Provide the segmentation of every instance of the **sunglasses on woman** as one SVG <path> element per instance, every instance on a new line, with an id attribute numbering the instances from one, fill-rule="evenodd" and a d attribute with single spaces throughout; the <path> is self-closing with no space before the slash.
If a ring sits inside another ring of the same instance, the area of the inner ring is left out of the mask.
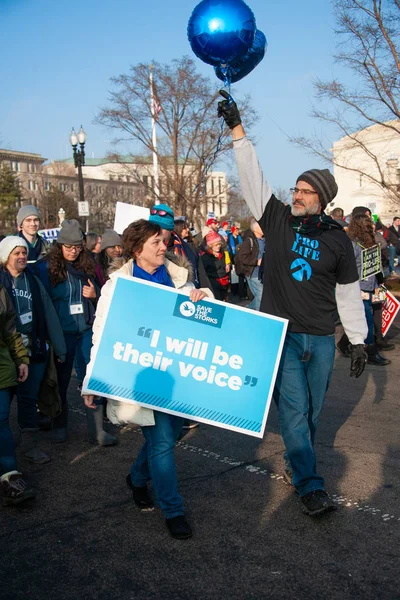
<path id="1" fill-rule="evenodd" d="M 150 214 L 152 215 L 156 215 L 157 214 L 162 217 L 171 214 L 166 211 L 162 209 L 156 209 L 154 208 L 150 210 Z"/>

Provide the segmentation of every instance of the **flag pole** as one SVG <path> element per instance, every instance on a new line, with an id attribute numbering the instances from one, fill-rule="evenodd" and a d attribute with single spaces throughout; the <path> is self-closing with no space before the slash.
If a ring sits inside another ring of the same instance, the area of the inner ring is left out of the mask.
<path id="1" fill-rule="evenodd" d="M 152 131 L 153 163 L 154 185 L 155 204 L 160 204 L 159 195 L 159 180 L 158 161 L 157 148 L 156 125 L 156 119 L 157 115 L 156 110 L 156 106 L 154 94 L 153 81 L 153 67 L 154 66 L 150 65 L 150 69 L 149 80 L 150 84 L 151 104 L 152 126 Z"/>

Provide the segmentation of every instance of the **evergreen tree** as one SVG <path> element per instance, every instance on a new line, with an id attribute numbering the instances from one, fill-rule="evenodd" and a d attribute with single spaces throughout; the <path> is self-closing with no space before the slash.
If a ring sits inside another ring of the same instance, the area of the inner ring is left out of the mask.
<path id="1" fill-rule="evenodd" d="M 21 197 L 21 192 L 17 176 L 12 172 L 8 165 L 4 164 L 0 164 L 0 232 L 6 234 L 15 231 L 16 216 L 20 205 Z"/>

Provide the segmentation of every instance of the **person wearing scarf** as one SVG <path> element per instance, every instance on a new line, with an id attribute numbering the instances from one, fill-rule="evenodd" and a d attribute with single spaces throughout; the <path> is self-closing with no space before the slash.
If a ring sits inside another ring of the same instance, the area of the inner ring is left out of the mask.
<path id="1" fill-rule="evenodd" d="M 6 289 L 13 303 L 17 318 L 17 331 L 21 334 L 30 358 L 30 365 L 28 378 L 17 386 L 18 423 L 21 434 L 21 447 L 24 455 L 27 459 L 36 464 L 47 463 L 50 459 L 38 446 L 39 429 L 38 424 L 37 401 L 40 388 L 46 372 L 48 361 L 48 347 L 47 340 L 51 341 L 55 354 L 61 361 L 65 360 L 66 350 L 63 332 L 55 310 L 47 293 L 40 281 L 27 267 L 28 246 L 26 242 L 18 236 L 9 236 L 0 242 L 0 282 Z"/>
<path id="2" fill-rule="evenodd" d="M 18 236 L 27 242 L 28 252 L 28 263 L 34 263 L 45 256 L 50 249 L 51 245 L 48 241 L 44 240 L 38 233 L 40 226 L 41 216 L 39 210 L 33 205 L 25 205 L 20 208 L 17 215 Z"/>
<path id="3" fill-rule="evenodd" d="M 274 398 L 278 408 L 281 432 L 286 449 L 284 457 L 284 473 L 288 481 L 293 484 L 299 494 L 303 511 L 311 517 L 334 510 L 335 505 L 324 489 L 324 478 L 317 473 L 314 442 L 318 421 L 324 402 L 334 362 L 335 346 L 335 323 L 337 312 L 351 344 L 350 375 L 357 377 L 362 374 L 367 359 L 363 343 L 368 330 L 359 288 L 358 275 L 352 244 L 340 225 L 323 212 L 336 195 L 339 187 L 328 169 L 310 169 L 300 174 L 292 191 L 292 205 L 287 207 L 273 195 L 270 186 L 264 177 L 253 146 L 247 138 L 236 103 L 226 91 L 220 90 L 224 99 L 218 103 L 218 113 L 231 129 L 236 160 L 243 195 L 252 215 L 257 219 L 267 241 L 267 250 L 265 254 L 263 290 L 260 311 L 288 319 L 288 328 L 275 386 Z"/>
<path id="4" fill-rule="evenodd" d="M 0 284 L 0 477 L 1 505 L 6 506 L 17 505 L 34 497 L 34 492 L 17 468 L 17 461 L 14 438 L 9 421 L 11 403 L 16 385 L 25 381 L 28 376 L 29 368 L 29 358 L 27 350 L 24 345 L 21 336 L 16 329 L 16 314 L 10 297 L 5 287 Z"/>
<path id="5" fill-rule="evenodd" d="M 147 486 L 150 480 L 158 503 L 164 514 L 169 532 L 175 539 L 185 539 L 191 537 L 192 532 L 184 513 L 183 499 L 179 493 L 174 453 L 175 444 L 180 435 L 184 419 L 178 416 L 142 407 L 141 410 L 154 416 L 154 424 L 141 426 L 145 442 L 132 466 L 126 480 L 128 486 L 132 491 L 134 503 L 142 510 L 152 510 L 154 505 Z M 195 289 L 190 264 L 186 258 L 170 254 L 166 257 L 167 241 L 161 223 L 141 219 L 129 225 L 123 233 L 123 243 L 124 257 L 130 256 L 129 261 L 124 258 L 116 259 L 112 265 L 116 268 L 102 289 L 94 326 L 94 349 L 98 341 L 98 335 L 101 330 L 118 275 L 137 278 L 161 285 L 178 289 L 180 293 L 189 295 L 192 302 L 196 302 L 207 296 L 212 297 L 210 290 Z M 84 395 L 84 401 L 88 411 L 94 408 L 94 396 Z M 140 310 L 140 306 L 127 306 L 127 310 Z M 119 402 L 112 400 L 112 405 L 118 408 Z M 85 380 L 83 385 L 84 389 L 89 382 Z"/>
<path id="6" fill-rule="evenodd" d="M 215 298 L 222 301 L 225 301 L 227 297 L 229 285 L 229 265 L 226 259 L 226 252 L 221 249 L 222 245 L 221 237 L 218 233 L 211 231 L 205 236 L 206 251 L 200 256 L 205 269 L 205 271 L 210 281 Z"/>
<path id="7" fill-rule="evenodd" d="M 67 392 L 76 356 L 84 377 L 90 357 L 90 351 L 92 344 L 92 328 L 99 291 L 95 276 L 95 263 L 89 253 L 83 246 L 83 233 L 78 222 L 74 220 L 64 220 L 57 241 L 44 259 L 35 264 L 35 271 L 48 291 L 60 321 L 64 335 L 67 349 L 65 361 L 56 363 L 58 381 L 62 405 L 62 411 L 54 420 L 53 442 L 60 443 L 67 441 L 68 419 L 68 411 Z M 87 421 L 89 440 L 102 446 L 116 444 L 116 438 L 103 430 L 103 402 L 101 399 L 96 406 L 96 411 L 87 411 Z"/>

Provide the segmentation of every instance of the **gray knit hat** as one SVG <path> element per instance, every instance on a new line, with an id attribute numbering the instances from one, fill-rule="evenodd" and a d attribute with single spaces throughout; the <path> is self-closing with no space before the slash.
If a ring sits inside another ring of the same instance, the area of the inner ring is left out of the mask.
<path id="1" fill-rule="evenodd" d="M 17 227 L 21 227 L 23 220 L 28 217 L 33 216 L 39 218 L 39 220 L 41 220 L 41 216 L 39 211 L 36 206 L 30 205 L 25 205 L 20 208 L 17 215 Z"/>
<path id="2" fill-rule="evenodd" d="M 301 174 L 297 179 L 296 183 L 299 181 L 303 181 L 310 184 L 318 194 L 322 209 L 325 209 L 327 205 L 337 196 L 338 188 L 334 177 L 328 169 L 311 169 Z"/>
<path id="3" fill-rule="evenodd" d="M 81 228 L 77 220 L 73 219 L 69 220 L 64 220 L 61 226 L 61 229 L 58 235 L 57 242 L 60 244 L 81 245 L 83 241 L 83 233 Z"/>
<path id="4" fill-rule="evenodd" d="M 105 250 L 107 248 L 117 246 L 122 246 L 122 241 L 120 235 L 115 231 L 111 229 L 106 229 L 108 230 L 105 230 L 102 236 L 101 243 L 101 251 Z"/>

